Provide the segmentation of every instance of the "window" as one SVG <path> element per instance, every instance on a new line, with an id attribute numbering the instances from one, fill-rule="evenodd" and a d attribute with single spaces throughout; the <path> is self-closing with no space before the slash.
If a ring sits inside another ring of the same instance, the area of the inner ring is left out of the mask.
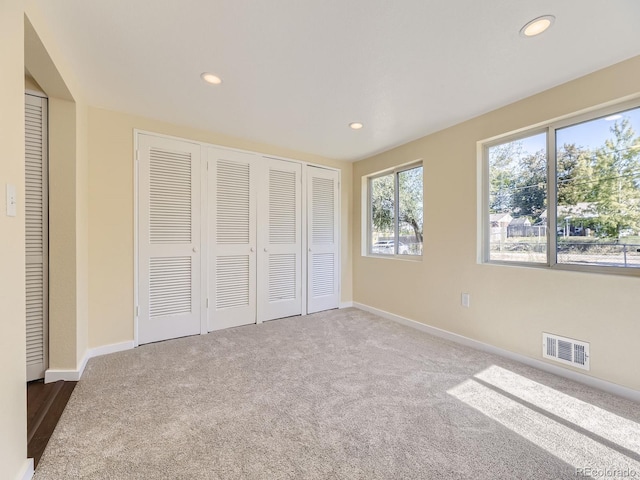
<path id="1" fill-rule="evenodd" d="M 490 243 L 489 260 L 547 263 L 546 207 L 547 203 L 547 165 L 546 132 L 488 147 L 489 175 L 489 239 Z"/>
<path id="2" fill-rule="evenodd" d="M 640 268 L 640 108 L 636 105 L 604 110 L 549 125 L 544 129 L 485 146 L 485 160 L 488 172 L 486 186 L 485 259 L 489 261 L 528 263 L 575 268 L 596 267 L 602 271 Z"/>
<path id="3" fill-rule="evenodd" d="M 368 182 L 369 202 L 369 234 L 368 253 L 376 255 L 409 255 L 418 256 L 422 255 L 423 235 L 423 165 L 412 165 L 374 176 L 369 178 Z"/>

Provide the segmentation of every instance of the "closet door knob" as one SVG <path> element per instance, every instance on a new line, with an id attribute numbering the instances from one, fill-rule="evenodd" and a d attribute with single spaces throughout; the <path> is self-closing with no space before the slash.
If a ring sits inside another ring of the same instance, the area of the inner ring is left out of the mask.
<path id="1" fill-rule="evenodd" d="M 250 252 L 255 252 L 255 248 L 254 247 L 250 247 Z"/>
<path id="2" fill-rule="evenodd" d="M 268 250 L 265 246 L 264 251 L 264 252 L 268 252 Z"/>
<path id="3" fill-rule="evenodd" d="M 193 249 L 192 249 L 194 253 L 198 253 L 198 249 L 197 247 L 193 247 Z"/>

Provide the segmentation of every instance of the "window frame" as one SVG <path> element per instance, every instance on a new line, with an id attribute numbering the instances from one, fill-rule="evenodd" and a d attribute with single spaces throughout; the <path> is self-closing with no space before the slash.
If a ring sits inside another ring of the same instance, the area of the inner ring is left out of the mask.
<path id="1" fill-rule="evenodd" d="M 423 192 L 423 213 L 424 211 L 424 166 L 422 160 L 418 160 L 366 176 L 366 198 L 367 230 L 365 235 L 366 243 L 365 255 L 377 258 L 393 258 L 413 261 L 422 259 L 424 254 L 424 218 L 423 221 L 423 243 L 422 254 L 418 255 L 412 254 L 398 254 L 399 240 L 399 224 L 398 220 L 399 214 L 399 174 L 403 172 L 417 168 L 422 167 L 423 171 L 423 178 L 422 182 Z M 394 181 L 394 224 L 393 228 L 394 238 L 394 252 L 390 254 L 378 253 L 373 253 L 373 247 L 372 236 L 373 230 L 372 187 L 372 181 L 388 175 L 393 175 Z"/>
<path id="2" fill-rule="evenodd" d="M 556 131 L 565 128 L 630 110 L 640 108 L 640 97 L 630 100 L 619 101 L 565 116 L 527 128 L 479 142 L 479 147 L 481 166 L 481 178 L 482 184 L 479 190 L 482 196 L 481 201 L 482 214 L 480 215 L 481 227 L 479 258 L 481 264 L 498 265 L 568 271 L 610 274 L 630 276 L 640 276 L 640 268 L 599 265 L 584 265 L 564 263 L 557 263 L 558 245 L 556 232 L 557 224 L 557 166 Z M 489 148 L 525 138 L 542 133 L 546 133 L 547 163 L 547 262 L 527 262 L 490 259 L 490 216 L 489 209 L 490 195 Z"/>

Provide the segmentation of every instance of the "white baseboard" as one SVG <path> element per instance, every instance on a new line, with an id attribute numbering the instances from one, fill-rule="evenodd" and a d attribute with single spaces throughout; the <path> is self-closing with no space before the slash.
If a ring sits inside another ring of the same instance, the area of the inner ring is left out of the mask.
<path id="1" fill-rule="evenodd" d="M 51 383 L 59 380 L 70 381 L 79 381 L 89 359 L 99 356 L 131 349 L 134 348 L 134 341 L 127 341 L 94 348 L 86 351 L 77 369 L 73 370 L 49 369 L 45 371 L 45 383 Z"/>
<path id="2" fill-rule="evenodd" d="M 31 480 L 34 475 L 34 460 L 35 459 L 31 458 L 26 459 L 21 471 L 16 480 Z"/>
<path id="3" fill-rule="evenodd" d="M 419 322 L 357 302 L 353 302 L 354 307 L 393 321 L 439 337 L 483 351 L 501 356 L 524 364 L 607 392 L 635 401 L 640 403 L 640 391 L 626 387 L 604 380 L 543 362 L 543 361 L 497 347 L 451 332 Z"/>
<path id="4" fill-rule="evenodd" d="M 112 344 L 106 345 L 99 347 L 93 348 L 88 351 L 88 359 L 104 355 L 132 349 L 134 348 L 134 340 Z"/>
<path id="5" fill-rule="evenodd" d="M 83 369 L 72 370 L 54 369 L 47 369 L 45 372 L 45 376 L 44 383 L 50 383 L 55 382 L 60 380 L 67 381 L 77 381 L 80 379 Z"/>
<path id="6" fill-rule="evenodd" d="M 339 305 L 339 309 L 349 308 L 354 306 L 354 302 L 350 301 L 345 301 L 347 302 L 341 302 Z"/>

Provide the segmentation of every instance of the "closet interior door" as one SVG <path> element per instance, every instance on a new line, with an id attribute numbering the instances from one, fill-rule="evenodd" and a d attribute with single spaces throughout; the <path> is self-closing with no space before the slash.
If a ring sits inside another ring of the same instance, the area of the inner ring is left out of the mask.
<path id="1" fill-rule="evenodd" d="M 48 201 L 47 120 L 47 99 L 31 95 L 25 95 L 25 185 L 26 295 L 26 359 L 27 381 L 43 378 L 48 363 Z"/>
<path id="2" fill-rule="evenodd" d="M 201 297 L 200 254 L 201 235 L 200 174 L 200 145 L 190 142 L 139 134 L 138 141 L 139 211 L 139 293 L 138 340 L 140 344 L 201 333 L 200 302 Z"/>
<path id="3" fill-rule="evenodd" d="M 210 246 L 209 259 L 209 296 L 208 331 L 249 324 L 256 322 L 256 295 L 257 197 L 257 160 L 261 160 L 256 155 L 213 148 L 208 148 L 209 242 Z"/>
<path id="4" fill-rule="evenodd" d="M 263 157 L 261 166 L 263 172 L 259 195 L 258 272 L 258 322 L 302 314 L 302 201 L 301 196 L 302 164 Z"/>
<path id="5" fill-rule="evenodd" d="M 321 168 L 308 166 L 307 171 L 307 213 L 308 229 L 307 244 L 308 248 L 307 261 L 307 312 L 312 313 L 339 307 L 339 202 L 339 187 L 338 172 Z"/>

